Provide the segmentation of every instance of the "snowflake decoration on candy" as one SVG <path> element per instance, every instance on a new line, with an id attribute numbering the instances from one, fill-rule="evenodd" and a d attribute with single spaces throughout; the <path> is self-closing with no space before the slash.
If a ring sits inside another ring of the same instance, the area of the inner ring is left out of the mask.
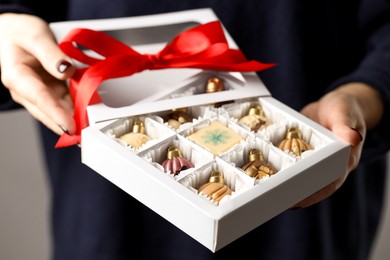
<path id="1" fill-rule="evenodd" d="M 188 139 L 198 144 L 207 150 L 215 155 L 219 155 L 224 152 L 225 152 L 241 141 L 242 137 L 239 134 L 217 121 L 215 121 L 195 132 L 192 135 L 188 136 Z"/>
<path id="2" fill-rule="evenodd" d="M 229 135 L 226 131 L 218 129 L 214 129 L 213 131 L 207 131 L 202 137 L 203 141 L 208 144 L 219 145 L 217 144 L 225 143 L 227 142 L 230 136 Z"/>

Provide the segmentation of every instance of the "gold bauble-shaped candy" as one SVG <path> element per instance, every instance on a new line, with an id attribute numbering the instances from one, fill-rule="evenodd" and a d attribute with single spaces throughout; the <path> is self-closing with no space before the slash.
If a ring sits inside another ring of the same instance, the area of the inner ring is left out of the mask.
<path id="1" fill-rule="evenodd" d="M 285 136 L 285 139 L 281 141 L 278 145 L 278 146 L 281 150 L 289 153 L 291 152 L 297 156 L 301 156 L 303 152 L 307 151 L 312 149 L 311 145 L 304 140 L 303 141 L 301 133 L 299 129 L 295 127 L 290 127 L 287 132 Z"/>
<path id="2" fill-rule="evenodd" d="M 175 175 L 179 174 L 181 172 L 180 171 L 195 167 L 194 166 L 194 164 L 190 161 L 184 158 L 183 157 L 181 152 L 179 148 L 175 146 L 170 146 L 168 149 L 167 158 L 162 164 L 163 167 L 165 172 L 169 172 Z"/>
<path id="3" fill-rule="evenodd" d="M 249 109 L 247 115 L 239 119 L 239 123 L 243 124 L 249 127 L 252 131 L 256 132 L 261 129 L 262 129 L 271 124 L 271 121 L 267 118 L 265 116 L 262 108 L 260 104 L 253 104 Z"/>
<path id="4" fill-rule="evenodd" d="M 133 127 L 132 132 L 123 135 L 118 138 L 122 140 L 132 147 L 137 149 L 143 145 L 145 143 L 150 140 L 150 137 L 145 134 L 145 130 L 144 123 L 140 120 L 136 120 L 133 125 Z"/>
<path id="5" fill-rule="evenodd" d="M 224 177 L 222 173 L 218 170 L 215 170 L 210 174 L 208 183 L 203 184 L 200 188 L 199 186 L 198 192 L 205 195 L 209 198 L 210 198 L 215 202 L 219 202 L 224 196 L 229 195 L 232 193 L 231 189 L 226 185 L 224 183 Z"/>
<path id="6" fill-rule="evenodd" d="M 218 78 L 220 77 L 211 77 L 207 80 L 205 92 L 208 93 L 213 93 L 223 91 L 225 88 L 222 79 Z M 216 103 L 212 104 L 211 105 L 215 107 L 219 107 L 224 104 L 221 101 L 220 103 Z"/>
<path id="7" fill-rule="evenodd" d="M 206 87 L 206 93 L 212 93 L 222 91 L 224 90 L 223 80 L 217 77 L 210 77 L 207 82 Z"/>
<path id="8" fill-rule="evenodd" d="M 278 171 L 269 163 L 265 162 L 262 152 L 258 149 L 251 149 L 248 154 L 248 162 L 241 168 L 251 177 L 255 177 L 253 178 L 261 179 L 264 177 L 270 176 L 276 173 Z"/>

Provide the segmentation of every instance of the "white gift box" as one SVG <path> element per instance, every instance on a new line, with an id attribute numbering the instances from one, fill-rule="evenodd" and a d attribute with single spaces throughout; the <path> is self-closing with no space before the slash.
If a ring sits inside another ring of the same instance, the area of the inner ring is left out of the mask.
<path id="1" fill-rule="evenodd" d="M 104 82 L 98 90 L 103 102 L 88 107 L 89 126 L 82 131 L 82 162 L 166 219 L 209 249 L 215 252 L 340 177 L 345 173 L 350 147 L 326 129 L 273 98 L 256 73 L 202 71 L 198 69 L 164 69 L 155 71 L 146 71 L 130 76 Z M 191 27 L 218 19 L 211 9 L 198 9 L 186 11 L 135 17 L 64 22 L 50 24 L 58 41 L 73 28 L 89 28 L 105 32 L 119 39 L 141 53 L 155 53 L 162 49 L 168 41 L 181 32 Z M 214 154 L 187 137 L 214 122 L 218 122 L 239 135 L 242 140 L 226 151 Z M 261 180 L 252 178 L 241 169 L 245 162 L 248 151 L 253 148 L 261 149 L 265 159 L 277 169 L 277 173 Z M 198 192 L 198 187 L 207 182 L 209 174 L 216 169 L 224 173 L 225 183 L 233 192 L 217 203 Z M 284 138 L 287 128 L 292 126 L 300 128 L 303 138 L 314 148 L 298 156 L 281 151 L 276 145 Z M 183 156 L 193 163 L 195 167 L 184 170 L 177 175 L 165 173 L 161 163 L 166 158 L 167 148 L 173 144 L 181 149 Z M 273 123 L 256 133 L 240 123 L 239 118 L 243 117 L 252 103 L 260 103 L 266 116 Z M 149 141 L 137 149 L 125 144 L 118 137 L 130 131 L 136 117 L 144 122 Z M 171 128 L 163 119 L 163 115 L 175 108 L 188 108 L 194 121 L 181 125 L 179 129 Z M 204 84 L 211 75 L 223 79 L 226 87 L 224 91 L 212 93 L 203 93 Z M 231 48 L 238 48 L 226 30 L 226 36 Z M 219 102 L 227 103 L 217 108 L 212 105 Z"/>

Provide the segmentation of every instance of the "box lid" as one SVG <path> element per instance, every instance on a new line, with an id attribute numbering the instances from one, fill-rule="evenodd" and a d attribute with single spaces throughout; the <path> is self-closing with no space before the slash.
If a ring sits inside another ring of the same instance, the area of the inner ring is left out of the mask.
<path id="1" fill-rule="evenodd" d="M 254 72 L 247 73 L 206 71 L 199 69 L 179 69 L 148 70 L 125 77 L 107 80 L 100 85 L 98 91 L 103 103 L 91 105 L 87 108 L 89 123 L 93 124 L 109 120 L 138 114 L 141 110 L 144 114 L 171 109 L 174 103 L 176 108 L 192 106 L 216 102 L 247 98 L 255 96 L 270 96 L 269 92 L 259 78 Z M 212 10 L 207 8 L 138 17 L 131 17 L 63 22 L 58 22 L 49 24 L 59 42 L 73 28 L 87 28 L 104 32 L 129 46 L 140 53 L 157 53 L 172 39 L 181 32 L 197 25 L 217 20 L 219 19 Z M 234 87 L 225 91 L 212 93 L 202 93 L 201 88 L 207 78 L 214 75 L 219 76 L 228 82 L 233 82 Z M 230 48 L 238 49 L 237 45 L 224 27 L 223 29 Z M 96 55 L 90 51 L 85 51 L 91 56 Z M 142 87 L 139 82 L 143 82 Z"/>

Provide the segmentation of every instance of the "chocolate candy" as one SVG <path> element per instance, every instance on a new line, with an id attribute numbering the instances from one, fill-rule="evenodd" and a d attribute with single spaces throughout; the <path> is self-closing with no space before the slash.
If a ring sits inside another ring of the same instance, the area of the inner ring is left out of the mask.
<path id="1" fill-rule="evenodd" d="M 228 150 L 241 141 L 241 136 L 218 121 L 214 121 L 209 125 L 200 129 L 191 135 L 188 136 L 188 139 L 200 145 L 210 152 L 215 155 L 219 155 Z"/>
<path id="2" fill-rule="evenodd" d="M 169 172 L 175 175 L 179 174 L 182 170 L 184 170 L 195 167 L 194 166 L 194 164 L 190 161 L 184 158 L 183 157 L 181 152 L 179 148 L 175 146 L 170 146 L 168 149 L 167 158 L 162 164 L 163 167 L 165 172 Z"/>
<path id="3" fill-rule="evenodd" d="M 222 79 L 219 78 L 214 76 L 215 77 L 211 77 L 207 80 L 205 92 L 208 93 L 212 93 L 216 92 L 223 91 L 225 87 L 224 86 Z M 215 103 L 210 105 L 216 107 L 220 107 L 220 106 L 225 103 Z"/>
<path id="4" fill-rule="evenodd" d="M 199 187 L 198 192 L 205 195 L 209 198 L 213 200 L 215 202 L 219 202 L 223 197 L 227 195 L 231 195 L 232 191 L 231 190 L 228 186 L 224 184 L 224 175 L 219 170 L 215 170 L 210 174 L 208 182 Z"/>
<path id="5" fill-rule="evenodd" d="M 222 91 L 224 90 L 224 85 L 222 79 L 221 79 L 217 77 L 211 77 L 207 80 L 206 87 L 206 93 L 212 93 Z"/>
<path id="6" fill-rule="evenodd" d="M 290 153 L 291 151 L 294 155 L 298 156 L 301 156 L 303 152 L 312 149 L 311 145 L 304 140 L 303 141 L 301 133 L 299 129 L 295 127 L 290 127 L 287 131 L 285 137 L 285 139 L 281 141 L 278 145 L 278 146 L 282 151 Z"/>
<path id="7" fill-rule="evenodd" d="M 258 149 L 251 149 L 248 154 L 248 162 L 241 168 L 250 176 L 259 179 L 275 174 L 277 171 L 270 163 L 266 162 L 265 161 L 262 152 Z"/>
<path id="8" fill-rule="evenodd" d="M 192 120 L 192 116 L 188 114 L 187 109 L 188 108 L 183 108 L 179 109 L 175 109 L 171 112 L 163 116 L 163 120 L 168 123 L 168 125 L 175 129 L 178 129 L 180 126 L 182 124 L 193 121 Z"/>
<path id="9" fill-rule="evenodd" d="M 253 104 L 249 109 L 247 115 L 239 119 L 239 123 L 243 124 L 249 127 L 252 131 L 256 132 L 261 129 L 262 129 L 271 124 L 271 121 L 267 118 L 265 116 L 262 108 L 260 104 Z"/>
<path id="10" fill-rule="evenodd" d="M 145 134 L 145 130 L 144 123 L 140 120 L 135 120 L 133 127 L 132 132 L 123 135 L 118 138 L 122 140 L 132 147 L 137 149 L 150 140 L 150 137 Z"/>

